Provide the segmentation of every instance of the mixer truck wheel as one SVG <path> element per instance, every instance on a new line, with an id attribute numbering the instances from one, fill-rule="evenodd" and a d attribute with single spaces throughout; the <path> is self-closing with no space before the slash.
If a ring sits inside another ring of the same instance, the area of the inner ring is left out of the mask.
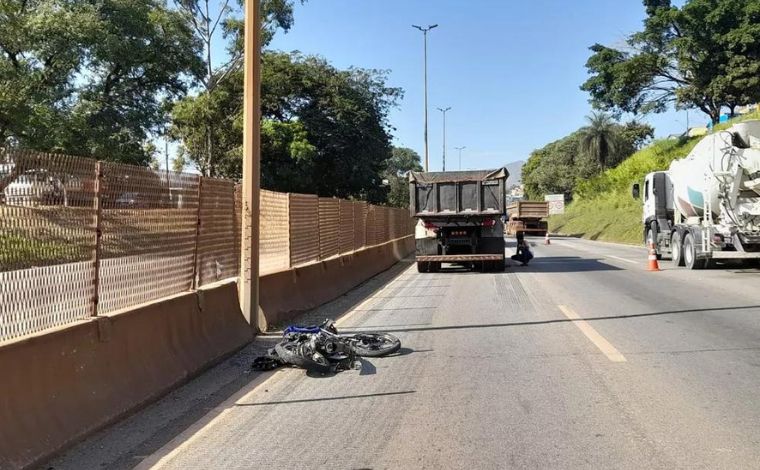
<path id="1" fill-rule="evenodd" d="M 684 266 L 684 260 L 682 242 L 680 234 L 677 232 L 673 232 L 671 239 L 672 261 L 675 266 L 680 267 Z"/>
<path id="2" fill-rule="evenodd" d="M 686 268 L 693 270 L 705 268 L 706 260 L 697 258 L 697 248 L 692 233 L 687 233 L 684 239 L 683 246 L 683 256 Z"/>

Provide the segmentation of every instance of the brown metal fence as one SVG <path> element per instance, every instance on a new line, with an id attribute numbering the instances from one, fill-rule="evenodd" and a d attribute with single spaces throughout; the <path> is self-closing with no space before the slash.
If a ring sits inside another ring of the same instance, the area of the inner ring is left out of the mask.
<path id="1" fill-rule="evenodd" d="M 237 216 L 236 207 L 236 188 L 234 183 L 230 181 L 208 178 L 201 178 L 200 195 L 197 253 L 198 264 L 197 269 L 197 285 L 203 285 L 236 276 L 239 269 L 239 252 L 236 234 L 240 233 L 240 221 Z"/>
<path id="2" fill-rule="evenodd" d="M 260 198 L 261 205 L 260 214 L 260 246 L 259 261 L 260 273 L 267 273 L 289 268 L 290 264 L 289 209 L 289 199 L 288 194 L 262 190 Z"/>
<path id="3" fill-rule="evenodd" d="M 316 195 L 289 194 L 289 222 L 290 244 L 290 265 L 293 266 L 319 260 L 319 199 Z"/>
<path id="4" fill-rule="evenodd" d="M 319 198 L 319 218 L 318 222 L 319 244 L 319 255 L 320 259 L 325 259 L 330 258 L 339 254 L 339 233 L 340 229 L 339 210 L 339 199 Z"/>
<path id="5" fill-rule="evenodd" d="M 0 149 L 0 342 L 100 315 L 105 315 L 143 303 L 237 276 L 240 268 L 240 241 L 242 205 L 240 186 L 230 181 L 68 156 Z M 406 210 L 375 206 L 362 202 L 319 197 L 312 195 L 279 193 L 262 190 L 261 197 L 259 269 L 263 274 L 325 259 L 412 234 L 413 226 Z"/>

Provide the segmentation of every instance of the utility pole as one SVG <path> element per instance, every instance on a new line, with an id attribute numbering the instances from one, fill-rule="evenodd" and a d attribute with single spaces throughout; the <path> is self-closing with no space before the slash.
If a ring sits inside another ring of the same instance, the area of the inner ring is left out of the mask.
<path id="1" fill-rule="evenodd" d="M 413 25 L 411 26 L 423 32 L 424 40 L 424 124 L 425 172 L 429 171 L 429 157 L 428 134 L 428 111 L 427 70 L 427 32 L 439 26 L 435 24 L 425 28 L 417 25 Z"/>
<path id="2" fill-rule="evenodd" d="M 689 128 L 690 130 L 689 123 L 689 111 L 687 108 L 686 113 L 686 133 L 688 138 L 689 132 Z"/>
<path id="3" fill-rule="evenodd" d="M 448 107 L 444 109 L 440 108 L 436 108 L 443 113 L 443 146 L 442 171 L 446 172 L 446 112 L 452 109 Z"/>
<path id="4" fill-rule="evenodd" d="M 458 150 L 459 162 L 459 170 L 463 169 L 462 168 L 461 163 L 462 150 L 466 148 L 466 146 L 463 146 L 459 147 L 455 147 L 456 150 Z"/>
<path id="5" fill-rule="evenodd" d="M 259 277 L 259 237 L 260 203 L 259 199 L 260 181 L 260 85 L 261 69 L 260 54 L 261 50 L 260 37 L 260 0 L 246 0 L 244 18 L 244 84 L 243 107 L 244 115 L 243 148 L 242 212 L 241 257 L 239 288 L 239 299 L 242 312 L 254 335 L 258 331 Z"/>

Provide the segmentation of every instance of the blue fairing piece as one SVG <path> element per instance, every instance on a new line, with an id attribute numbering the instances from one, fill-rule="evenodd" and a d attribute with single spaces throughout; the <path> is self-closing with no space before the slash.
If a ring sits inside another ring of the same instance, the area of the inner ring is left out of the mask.
<path id="1" fill-rule="evenodd" d="M 297 326 L 289 326 L 284 330 L 283 334 L 286 335 L 293 333 L 299 333 L 314 334 L 320 332 L 320 327 L 318 326 L 301 327 Z"/>

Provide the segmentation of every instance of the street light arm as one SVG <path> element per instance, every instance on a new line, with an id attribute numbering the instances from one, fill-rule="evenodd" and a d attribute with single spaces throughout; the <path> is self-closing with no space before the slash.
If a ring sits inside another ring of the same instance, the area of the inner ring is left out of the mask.
<path id="1" fill-rule="evenodd" d="M 433 24 L 435 25 L 431 25 L 426 29 L 430 30 L 435 28 L 439 26 L 438 24 Z"/>

